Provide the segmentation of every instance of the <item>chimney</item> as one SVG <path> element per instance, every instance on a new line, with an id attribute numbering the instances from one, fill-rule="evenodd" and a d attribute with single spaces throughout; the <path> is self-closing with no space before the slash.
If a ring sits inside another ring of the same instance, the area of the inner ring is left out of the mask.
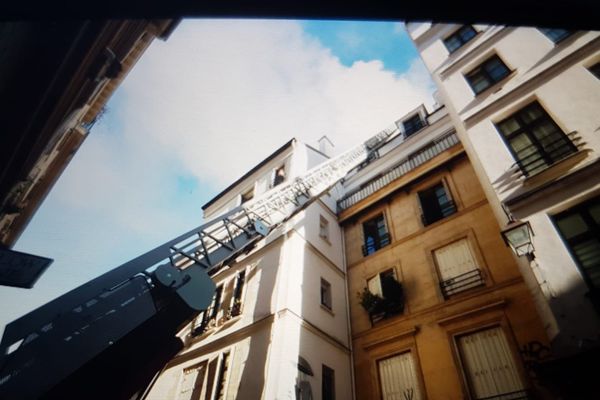
<path id="1" fill-rule="evenodd" d="M 319 140 L 318 138 L 319 147 L 319 151 L 324 154 L 328 157 L 332 157 L 333 153 L 333 148 L 334 146 L 330 139 L 325 135 L 323 135 Z"/>

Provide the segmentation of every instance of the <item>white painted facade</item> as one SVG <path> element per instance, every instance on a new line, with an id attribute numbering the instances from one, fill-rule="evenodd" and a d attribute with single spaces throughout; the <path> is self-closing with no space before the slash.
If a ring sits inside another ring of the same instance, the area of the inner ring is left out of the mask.
<path id="1" fill-rule="evenodd" d="M 522 273 L 531 290 L 549 335 L 553 339 L 555 354 L 569 354 L 600 344 L 600 317 L 589 298 L 594 290 L 585 282 L 581 265 L 569 250 L 568 245 L 561 236 L 553 219 L 557 214 L 600 195 L 600 79 L 591 71 L 600 61 L 600 31 L 573 32 L 556 43 L 541 30 L 531 27 L 516 27 L 474 25 L 475 35 L 453 51 L 443 43 L 462 27 L 452 24 L 408 23 L 407 29 L 425 64 L 431 73 L 466 150 L 501 226 L 507 225 L 509 213 L 515 219 L 529 222 L 534 232 L 535 259 L 521 257 L 519 261 Z M 518 157 L 498 127 L 500 122 L 522 110 L 536 101 L 556 125 L 576 147 L 569 155 L 549 162 L 547 166 L 526 176 L 516 162 Z M 479 93 L 472 89 L 467 78 L 495 54 L 509 70 L 506 75 Z"/>
<path id="2" fill-rule="evenodd" d="M 146 399 L 295 399 L 298 386 L 306 389 L 307 383 L 300 384 L 301 379 L 307 381 L 314 400 L 321 400 L 322 366 L 326 365 L 334 371 L 335 399 L 352 399 L 351 361 L 347 304 L 347 295 L 342 238 L 335 211 L 335 198 L 325 195 L 257 245 L 249 254 L 239 257 L 234 264 L 212 277 L 215 283 L 223 288 L 219 310 L 213 320 L 201 334 L 192 335 L 193 326 L 186 327 L 179 335 L 185 343 L 184 349 L 165 367 L 149 390 Z M 327 159 L 321 152 L 293 139 L 211 202 L 204 208 L 206 220 L 219 215 L 241 203 L 241 194 L 253 189 L 257 196 L 273 182 L 273 171 L 284 165 L 287 179 L 291 179 Z M 241 296 L 241 310 L 239 315 L 231 315 L 232 298 L 240 271 L 245 271 L 245 281 Z M 330 309 L 321 304 L 321 280 L 330 284 Z M 299 370 L 299 356 L 311 366 L 312 376 Z M 227 367 L 220 380 L 220 370 L 225 363 Z M 228 354 L 227 363 L 223 362 L 224 354 Z M 196 383 L 190 386 L 190 376 Z"/>

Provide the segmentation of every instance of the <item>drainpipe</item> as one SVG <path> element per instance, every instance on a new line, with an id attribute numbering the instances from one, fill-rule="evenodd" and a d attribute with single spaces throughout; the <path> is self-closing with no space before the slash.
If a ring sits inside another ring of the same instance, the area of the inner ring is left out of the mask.
<path id="1" fill-rule="evenodd" d="M 345 275 L 345 284 L 346 310 L 346 314 L 348 330 L 348 343 L 350 351 L 350 366 L 352 394 L 352 400 L 355 400 L 355 379 L 354 370 L 353 349 L 353 345 L 351 332 L 350 315 L 349 292 L 348 279 L 348 275 L 345 248 L 346 250 L 345 242 L 345 238 L 343 229 L 341 229 L 341 239 L 342 249 L 343 263 Z"/>

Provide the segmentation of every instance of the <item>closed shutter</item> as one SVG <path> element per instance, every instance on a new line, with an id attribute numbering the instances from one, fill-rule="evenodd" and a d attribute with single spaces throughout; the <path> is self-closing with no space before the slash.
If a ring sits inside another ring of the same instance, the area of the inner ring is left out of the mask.
<path id="1" fill-rule="evenodd" d="M 442 281 L 444 281 L 473 270 L 478 269 L 474 258 L 470 250 L 469 244 L 467 239 L 462 239 L 434 251 Z"/>
<path id="2" fill-rule="evenodd" d="M 500 327 L 491 329 L 460 337 L 458 342 L 462 359 L 468 379 L 472 394 L 478 399 L 506 394 L 498 399 L 522 398 L 524 387 L 519 375 L 507 341 Z"/>
<path id="3" fill-rule="evenodd" d="M 415 365 L 412 356 L 411 351 L 378 362 L 378 365 L 382 396 L 383 400 L 418 400 L 422 399 L 417 377 Z"/>
<path id="4" fill-rule="evenodd" d="M 270 172 L 259 179 L 256 183 L 256 187 L 255 192 L 257 196 L 269 190 L 270 184 L 272 177 L 272 173 Z"/>

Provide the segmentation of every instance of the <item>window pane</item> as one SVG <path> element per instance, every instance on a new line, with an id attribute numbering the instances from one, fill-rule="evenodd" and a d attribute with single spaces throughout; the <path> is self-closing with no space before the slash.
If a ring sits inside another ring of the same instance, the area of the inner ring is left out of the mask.
<path id="1" fill-rule="evenodd" d="M 464 26 L 459 32 L 459 34 L 463 42 L 465 43 L 475 36 L 476 34 L 475 30 L 470 26 Z"/>
<path id="2" fill-rule="evenodd" d="M 526 108 L 520 112 L 519 113 L 519 114 L 523 120 L 527 123 L 529 123 L 538 118 L 542 116 L 543 116 L 544 113 L 537 103 L 533 104 L 533 105 Z"/>
<path id="3" fill-rule="evenodd" d="M 514 118 L 509 118 L 498 125 L 498 126 L 501 131 L 505 136 L 509 136 L 512 133 L 518 129 L 519 129 L 520 125 L 516 119 Z"/>
<path id="4" fill-rule="evenodd" d="M 558 226 L 565 239 L 570 239 L 579 234 L 584 233 L 588 230 L 587 225 L 580 214 L 574 214 L 562 218 L 557 221 Z"/>
<path id="5" fill-rule="evenodd" d="M 600 203 L 598 203 L 593 205 L 589 208 L 589 212 L 591 216 L 596 223 L 596 224 L 600 225 Z"/>
<path id="6" fill-rule="evenodd" d="M 487 78 L 487 77 L 482 74 L 477 73 L 479 74 L 474 75 L 469 78 L 470 83 L 474 92 L 476 93 L 480 93 L 481 92 L 491 85 L 491 83 Z"/>
<path id="7" fill-rule="evenodd" d="M 556 43 L 571 35 L 571 32 L 567 30 L 563 29 L 546 29 L 541 29 L 541 31 L 549 38 L 554 42 Z"/>
<path id="8" fill-rule="evenodd" d="M 453 36 L 445 40 L 445 44 L 447 48 L 450 52 L 452 52 L 461 47 L 461 43 L 459 39 L 455 36 Z"/>
<path id="9" fill-rule="evenodd" d="M 498 58 L 494 58 L 487 63 L 484 67 L 489 74 L 495 82 L 499 81 L 509 73 L 508 69 Z"/>
<path id="10" fill-rule="evenodd" d="M 593 238 L 572 247 L 575 255 L 584 271 L 591 281 L 592 285 L 597 288 L 600 288 L 600 239 L 596 238 Z"/>

